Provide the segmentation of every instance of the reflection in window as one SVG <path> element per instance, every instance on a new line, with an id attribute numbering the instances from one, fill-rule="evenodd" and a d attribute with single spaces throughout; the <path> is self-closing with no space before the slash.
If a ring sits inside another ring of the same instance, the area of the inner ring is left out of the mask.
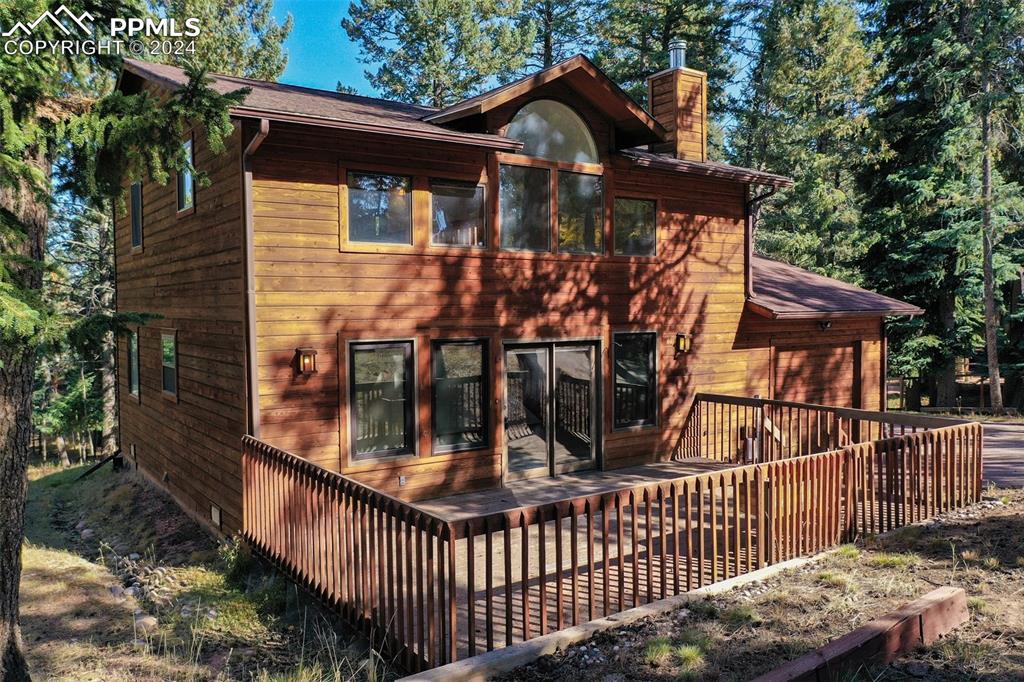
<path id="1" fill-rule="evenodd" d="M 560 251 L 579 253 L 599 253 L 603 251 L 603 215 L 602 178 L 599 176 L 562 171 L 558 171 L 558 247 Z"/>
<path id="2" fill-rule="evenodd" d="M 447 181 L 433 181 L 431 185 L 432 207 L 432 243 L 438 245 L 484 247 L 486 243 L 484 192 L 483 186 Z"/>
<path id="3" fill-rule="evenodd" d="M 613 360 L 614 384 L 614 426 L 618 428 L 652 424 L 656 423 L 657 394 L 656 387 L 656 335 L 652 333 L 616 333 L 614 337 Z"/>
<path id="4" fill-rule="evenodd" d="M 162 390 L 167 393 L 177 395 L 178 390 L 177 381 L 177 370 L 176 361 L 177 357 L 176 344 L 176 335 L 173 333 L 162 333 L 161 338 Z"/>
<path id="5" fill-rule="evenodd" d="M 189 166 L 177 172 L 177 211 L 183 211 L 194 207 L 195 196 L 194 195 L 195 190 L 193 173 L 191 169 L 194 167 L 194 149 L 192 139 L 188 139 L 182 144 Z"/>
<path id="6" fill-rule="evenodd" d="M 131 244 L 133 248 L 142 246 L 143 215 L 142 194 L 142 186 L 141 182 L 131 183 L 130 190 L 130 208 L 131 230 Z"/>
<path id="7" fill-rule="evenodd" d="M 395 342 L 391 343 L 352 344 L 350 358 L 350 394 L 352 449 L 354 458 L 411 453 L 414 449 L 412 342 Z"/>
<path id="8" fill-rule="evenodd" d="M 435 341 L 432 356 L 433 437 L 435 453 L 481 447 L 488 445 L 486 409 L 487 404 L 486 341 Z"/>
<path id="9" fill-rule="evenodd" d="M 535 100 L 522 107 L 514 116 L 506 130 L 506 137 L 523 142 L 522 154 L 555 161 L 574 163 L 599 163 L 596 145 L 585 122 L 568 106 L 553 100 Z"/>
<path id="10" fill-rule="evenodd" d="M 129 393 L 135 396 L 139 396 L 140 390 L 139 371 L 138 334 L 135 330 L 127 333 L 128 373 L 128 383 Z"/>
<path id="11" fill-rule="evenodd" d="M 411 244 L 411 178 L 403 176 L 350 172 L 348 176 L 348 237 L 350 241 L 357 242 Z"/>
<path id="12" fill-rule="evenodd" d="M 500 226 L 502 248 L 518 250 L 545 251 L 550 250 L 550 199 L 549 170 L 542 168 L 503 165 L 500 169 L 499 180 Z"/>
<path id="13" fill-rule="evenodd" d="M 656 251 L 656 210 L 655 201 L 638 199 L 616 198 L 614 204 L 614 242 L 616 255 L 643 256 L 654 256 Z"/>

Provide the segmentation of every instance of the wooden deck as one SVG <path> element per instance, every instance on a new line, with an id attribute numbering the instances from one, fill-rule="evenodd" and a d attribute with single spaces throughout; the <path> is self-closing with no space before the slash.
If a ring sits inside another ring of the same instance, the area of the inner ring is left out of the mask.
<path id="1" fill-rule="evenodd" d="M 697 474 L 723 470 L 736 465 L 732 463 L 702 458 L 689 458 L 680 460 L 648 464 L 605 471 L 593 470 L 564 474 L 554 477 L 532 478 L 511 482 L 506 487 L 459 494 L 420 501 L 412 505 L 421 510 L 450 522 L 469 519 L 524 507 L 532 507 L 587 496 L 597 495 Z"/>

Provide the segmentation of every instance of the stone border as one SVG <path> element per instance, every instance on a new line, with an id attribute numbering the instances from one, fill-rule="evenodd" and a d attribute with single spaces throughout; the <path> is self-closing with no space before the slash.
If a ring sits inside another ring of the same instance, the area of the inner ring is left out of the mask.
<path id="1" fill-rule="evenodd" d="M 795 558 L 679 595 L 660 600 L 509 646 L 480 654 L 436 668 L 402 678 L 408 682 L 442 682 L 453 680 L 483 682 L 497 675 L 533 662 L 539 658 L 591 638 L 597 633 L 628 624 L 645 618 L 670 612 L 709 595 L 719 594 L 750 583 L 767 579 L 787 570 L 798 568 L 817 561 L 834 552 L 834 548 L 810 557 Z"/>
<path id="2" fill-rule="evenodd" d="M 831 682 L 850 678 L 866 666 L 887 664 L 921 644 L 929 644 L 969 619 L 965 590 L 947 586 L 933 590 L 920 598 L 829 643 L 764 675 L 757 677 L 753 682 Z"/>

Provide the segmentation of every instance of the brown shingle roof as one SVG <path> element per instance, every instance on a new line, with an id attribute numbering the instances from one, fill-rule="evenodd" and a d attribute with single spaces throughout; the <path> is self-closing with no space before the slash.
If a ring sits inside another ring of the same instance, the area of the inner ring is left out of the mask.
<path id="1" fill-rule="evenodd" d="M 637 166 L 688 173 L 688 174 L 722 178 L 755 184 L 769 185 L 779 187 L 791 187 L 794 181 L 788 177 L 718 162 L 701 162 L 684 160 L 638 149 L 627 149 L 620 154 Z"/>
<path id="2" fill-rule="evenodd" d="M 784 263 L 755 255 L 752 262 L 754 298 L 748 299 L 747 305 L 756 313 L 774 319 L 818 319 L 834 317 L 868 317 L 917 315 L 925 312 L 916 306 Z"/>
<path id="3" fill-rule="evenodd" d="M 433 139 L 513 151 L 521 147 L 521 143 L 495 135 L 459 132 L 420 119 L 433 112 L 430 108 L 379 99 L 211 73 L 211 88 L 223 94 L 247 86 L 251 91 L 242 105 L 232 109 L 232 114 L 244 117 L 248 116 L 397 135 L 422 139 Z M 185 85 L 189 79 L 182 69 L 169 65 L 125 59 L 125 70 L 173 90 Z"/>

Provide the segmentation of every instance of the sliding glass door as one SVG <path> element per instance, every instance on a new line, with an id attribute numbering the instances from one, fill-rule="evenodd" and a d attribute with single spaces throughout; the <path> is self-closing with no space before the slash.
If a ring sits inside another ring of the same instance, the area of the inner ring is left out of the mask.
<path id="1" fill-rule="evenodd" d="M 505 346 L 505 433 L 508 479 L 549 475 L 595 467 L 598 437 L 600 432 L 597 369 L 597 343 L 568 342 Z"/>

